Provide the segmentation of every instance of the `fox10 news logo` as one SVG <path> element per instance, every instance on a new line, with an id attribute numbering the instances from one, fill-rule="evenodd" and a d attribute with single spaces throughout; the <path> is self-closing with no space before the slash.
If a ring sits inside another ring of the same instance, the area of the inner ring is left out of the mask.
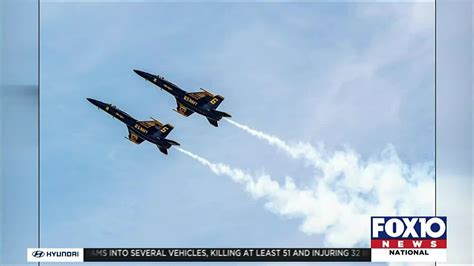
<path id="1" fill-rule="evenodd" d="M 379 262 L 441 262 L 446 261 L 447 255 L 447 218 L 438 216 L 402 217 L 403 216 L 391 217 L 371 217 L 371 260 Z"/>

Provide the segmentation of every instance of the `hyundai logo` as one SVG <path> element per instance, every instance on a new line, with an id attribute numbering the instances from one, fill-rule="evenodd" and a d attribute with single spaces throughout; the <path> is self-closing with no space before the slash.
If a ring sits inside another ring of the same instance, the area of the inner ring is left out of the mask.
<path id="1" fill-rule="evenodd" d="M 32 255 L 33 257 L 40 258 L 44 256 L 45 254 L 44 252 L 40 250 L 37 250 L 33 252 Z"/>

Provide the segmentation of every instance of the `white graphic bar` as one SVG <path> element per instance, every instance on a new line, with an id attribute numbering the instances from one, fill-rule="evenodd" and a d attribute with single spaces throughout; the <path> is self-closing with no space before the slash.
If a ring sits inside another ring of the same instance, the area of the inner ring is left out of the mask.
<path id="1" fill-rule="evenodd" d="M 371 248 L 371 261 L 374 262 L 445 262 L 447 258 L 447 249 L 442 249 L 438 248 L 432 249 L 422 249 L 418 248 L 414 249 L 396 249 L 380 248 L 382 249 L 375 248 Z"/>
<path id="2" fill-rule="evenodd" d="M 83 248 L 27 248 L 27 261 L 30 262 L 83 262 L 84 252 Z"/>

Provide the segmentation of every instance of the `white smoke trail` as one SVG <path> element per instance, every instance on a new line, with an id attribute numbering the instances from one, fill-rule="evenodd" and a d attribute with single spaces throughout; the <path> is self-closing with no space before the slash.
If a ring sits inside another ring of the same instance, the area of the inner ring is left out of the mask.
<path id="1" fill-rule="evenodd" d="M 254 176 L 240 169 L 221 163 L 213 163 L 208 160 L 181 148 L 176 149 L 189 156 L 210 169 L 214 174 L 227 176 L 244 187 L 255 198 L 262 198 L 266 200 L 265 207 L 276 214 L 292 218 L 302 218 L 300 230 L 309 235 L 316 234 L 323 234 L 326 244 L 330 246 L 344 246 L 367 245 L 369 241 L 370 216 L 379 215 L 394 215 L 401 214 L 406 215 L 429 214 L 433 207 L 432 201 L 434 188 L 432 167 L 428 165 L 409 167 L 401 162 L 392 147 L 388 147 L 378 159 L 366 162 L 360 161 L 358 154 L 352 151 L 336 152 L 328 161 L 321 161 L 322 176 L 316 177 L 312 185 L 303 187 L 297 186 L 291 177 L 286 177 L 285 182 L 281 185 L 266 174 Z"/>
<path id="2" fill-rule="evenodd" d="M 243 171 L 239 169 L 232 168 L 227 165 L 219 163 L 212 163 L 209 161 L 184 149 L 179 147 L 174 147 L 179 151 L 187 155 L 196 160 L 203 165 L 207 166 L 214 174 L 219 175 L 226 175 L 230 177 L 235 181 L 239 183 L 247 183 L 252 181 L 254 179 Z"/>
<path id="3" fill-rule="evenodd" d="M 302 142 L 298 142 L 293 145 L 291 145 L 276 136 L 268 134 L 258 130 L 249 127 L 227 118 L 224 119 L 235 126 L 260 139 L 265 140 L 269 144 L 278 148 L 282 150 L 288 154 L 293 158 L 297 159 L 302 158 L 315 165 L 315 166 L 319 166 L 321 158 L 320 154 L 311 144 Z"/>

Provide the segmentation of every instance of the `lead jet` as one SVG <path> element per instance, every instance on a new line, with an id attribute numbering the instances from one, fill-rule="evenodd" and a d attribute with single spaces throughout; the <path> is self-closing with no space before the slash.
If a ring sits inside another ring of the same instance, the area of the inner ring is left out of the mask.
<path id="1" fill-rule="evenodd" d="M 168 150 L 172 145 L 181 145 L 175 141 L 165 138 L 171 132 L 174 127 L 169 124 L 164 125 L 158 121 L 152 118 L 152 121 L 138 121 L 125 112 L 119 109 L 115 105 L 104 103 L 95 99 L 87 98 L 87 100 L 96 106 L 122 122 L 127 126 L 129 135 L 126 138 L 136 144 L 139 144 L 146 140 L 156 145 L 161 152 L 168 155 Z"/>
<path id="2" fill-rule="evenodd" d="M 213 94 L 201 88 L 202 92 L 186 92 L 173 83 L 158 75 L 154 75 L 138 70 L 134 70 L 135 73 L 174 96 L 177 103 L 177 108 L 173 110 L 184 116 L 189 116 L 195 112 L 200 114 L 206 117 L 210 124 L 216 127 L 218 126 L 218 121 L 224 117 L 231 117 L 231 115 L 221 111 L 216 110 L 224 99 L 222 96 Z"/>

